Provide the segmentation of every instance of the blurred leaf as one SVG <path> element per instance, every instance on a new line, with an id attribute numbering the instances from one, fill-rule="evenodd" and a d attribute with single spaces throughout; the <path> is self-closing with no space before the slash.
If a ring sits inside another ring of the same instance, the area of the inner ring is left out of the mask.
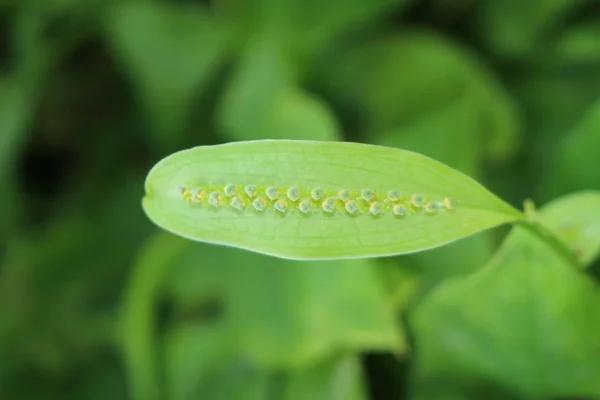
<path id="1" fill-rule="evenodd" d="M 190 115 L 194 97 L 201 93 L 218 68 L 227 50 L 227 34 L 224 27 L 214 20 L 203 8 L 192 6 L 175 6 L 164 3 L 146 2 L 119 2 L 113 9 L 107 22 L 107 32 L 112 45 L 118 56 L 125 66 L 138 92 L 139 99 L 144 105 L 154 133 L 153 144 L 162 151 L 166 149 L 173 149 L 178 146 L 180 134 Z"/>
<path id="2" fill-rule="evenodd" d="M 272 258 L 248 253 L 245 264 L 236 269 L 236 278 L 233 282 L 231 314 L 234 332 L 238 332 L 242 352 L 259 365 L 271 368 L 305 367 L 337 351 L 368 350 L 391 350 L 403 352 L 405 345 L 395 326 L 392 309 L 384 296 L 371 264 L 363 260 L 308 262 L 297 262 Z"/>
<path id="3" fill-rule="evenodd" d="M 437 149 L 448 154 L 449 150 L 455 150 L 453 160 L 466 163 L 466 168 L 473 168 L 478 155 L 494 162 L 501 162 L 513 155 L 518 142 L 519 124 L 514 104 L 505 91 L 485 65 L 466 49 L 443 37 L 427 32 L 410 31 L 336 53 L 323 61 L 320 83 L 325 86 L 329 95 L 357 120 L 359 128 L 378 142 L 380 135 L 407 135 L 411 144 Z M 468 145 L 464 151 L 457 144 L 448 149 L 441 142 L 452 141 Z M 453 165 L 449 159 L 450 166 L 461 169 L 462 165 Z M 423 134 L 429 139 L 423 141 Z M 424 151 L 427 156 L 435 156 Z M 470 169 L 462 172 L 471 173 Z"/>
<path id="4" fill-rule="evenodd" d="M 341 357 L 336 357 L 313 367 L 295 372 L 290 377 L 287 386 L 281 400 L 303 400 L 307 399 L 316 400 L 366 400 L 367 397 L 361 372 L 361 366 L 358 357 L 354 356 L 345 356 Z"/>
<path id="5" fill-rule="evenodd" d="M 523 57 L 535 51 L 538 44 L 550 33 L 560 26 L 563 19 L 586 2 L 585 0 L 533 0 L 526 2 L 515 0 L 490 0 L 479 3 L 479 11 L 476 22 L 477 29 L 486 41 L 487 47 L 503 56 L 514 57 Z"/>
<path id="6" fill-rule="evenodd" d="M 573 63 L 574 62 L 596 63 L 600 62 L 600 20 L 597 19 L 590 22 L 585 22 L 566 31 L 557 41 L 555 45 L 557 57 L 561 60 Z"/>
<path id="7" fill-rule="evenodd" d="M 121 337 L 129 386 L 132 399 L 142 399 L 146 400 L 163 398 L 164 388 L 159 373 L 159 366 L 155 350 L 157 342 L 154 317 L 156 302 L 164 278 L 183 252 L 189 247 L 189 243 L 175 236 L 161 233 L 156 235 L 145 245 L 133 270 L 131 281 L 124 303 Z"/>
<path id="8" fill-rule="evenodd" d="M 269 374 L 260 371 L 234 354 L 226 338 L 230 332 L 227 326 L 194 324 L 181 326 L 170 330 L 166 339 L 165 356 L 169 398 L 175 400 L 187 400 L 203 398 L 214 400 L 262 400 L 267 398 L 269 386 Z"/>
<path id="9" fill-rule="evenodd" d="M 250 43 L 242 54 L 236 72 L 226 88 L 218 112 L 219 124 L 227 136 L 234 140 L 244 140 L 268 138 L 272 135 L 286 136 L 287 132 L 272 132 L 269 128 L 269 120 L 275 115 L 274 110 L 277 105 L 277 99 L 285 95 L 293 84 L 292 70 L 281 49 L 274 39 L 268 38 L 263 39 L 257 38 Z"/>
<path id="10" fill-rule="evenodd" d="M 315 262 L 298 262 L 278 259 L 235 249 L 196 243 L 179 239 L 191 244 L 188 250 L 181 254 L 166 283 L 166 290 L 176 301 L 180 312 L 212 299 L 218 302 L 223 314 L 220 318 L 228 323 L 228 331 L 219 336 L 257 366 L 287 369 L 300 366 L 305 367 L 340 350 L 392 349 L 399 352 L 404 350 L 404 339 L 395 323 L 391 303 L 386 297 L 373 265 L 364 260 Z"/>
<path id="11" fill-rule="evenodd" d="M 414 252 L 440 246 L 483 230 L 518 219 L 521 214 L 467 176 L 436 161 L 415 153 L 397 149 L 353 143 L 301 141 L 272 141 L 267 140 L 198 147 L 173 154 L 157 163 L 147 177 L 143 207 L 150 219 L 159 226 L 189 239 L 232 246 L 290 259 L 322 259 L 370 257 Z M 322 199 L 314 200 L 314 188 L 323 189 Z M 275 200 L 279 192 L 288 194 L 288 200 Z M 191 199 L 190 189 L 204 187 Z"/>
<path id="12" fill-rule="evenodd" d="M 600 395 L 600 346 L 597 338 L 600 334 L 600 319 L 597 311 L 600 307 L 600 295 L 595 283 L 569 266 L 543 242 L 520 228 L 515 228 L 489 265 L 468 277 L 447 282 L 425 299 L 410 318 L 414 330 L 417 355 L 415 376 L 417 398 L 431 398 L 432 393 L 470 393 L 479 388 L 492 390 L 484 393 L 505 393 L 500 398 L 550 398 L 574 396 L 594 398 Z"/>
<path id="13" fill-rule="evenodd" d="M 253 138 L 258 139 L 286 139 L 309 140 L 329 140 L 333 141 L 341 139 L 341 134 L 336 120 L 326 104 L 315 96 L 295 88 L 290 88 L 285 91 L 276 99 L 267 124 L 267 126 L 263 134 Z"/>
<path id="14" fill-rule="evenodd" d="M 314 0 L 263 0 L 257 1 L 236 0 L 232 1 L 220 1 L 216 4 L 225 13 L 229 15 L 239 31 L 239 35 L 242 42 L 249 36 L 260 35 L 272 36 L 291 53 L 306 59 L 324 50 L 337 38 L 346 33 L 352 32 L 366 26 L 376 24 L 379 18 L 384 17 L 386 12 L 400 12 L 411 0 L 375 0 L 366 2 L 359 0 L 329 0 L 325 2 Z"/>
<path id="15" fill-rule="evenodd" d="M 291 71 L 282 54 L 278 52 L 275 44 L 269 41 L 258 41 L 243 55 L 240 66 L 226 90 L 219 113 L 220 123 L 227 136 L 234 140 L 273 139 L 298 139 L 331 140 L 339 139 L 341 135 L 334 117 L 326 104 L 303 90 L 292 83 Z"/>
<path id="16" fill-rule="evenodd" d="M 383 135 L 376 136 L 373 140 L 374 144 L 408 150 L 423 154 L 471 176 L 481 176 L 480 155 L 479 149 L 481 144 L 478 139 L 481 134 L 477 109 L 473 107 L 476 103 L 468 92 L 437 109 L 432 109 L 426 114 L 416 116 L 414 120 L 408 122 L 395 130 Z"/>
<path id="17" fill-rule="evenodd" d="M 600 253 L 600 191 L 593 192 L 580 192 L 561 197 L 544 206 L 541 216 L 543 220 L 552 230 L 574 253 L 579 261 L 585 266 L 589 265 Z"/>
<path id="18" fill-rule="evenodd" d="M 171 320 L 166 345 L 167 390 L 177 398 L 193 398 L 198 393 L 237 399 L 231 391 L 242 390 L 249 385 L 259 391 L 265 376 L 253 375 L 257 367 L 270 367 L 264 370 L 283 369 L 287 371 L 294 367 L 307 368 L 339 351 L 385 350 L 404 351 L 404 339 L 396 323 L 391 305 L 385 296 L 372 266 L 367 261 L 293 262 L 228 248 L 195 243 L 172 235 L 159 234 L 149 242 L 137 265 L 126 302 L 123 336 L 131 388 L 135 398 L 147 398 L 158 391 L 162 385 L 159 364 L 156 353 L 155 310 L 158 300 L 166 294 L 174 301 L 176 318 Z M 194 311 L 211 301 L 217 301 L 220 311 L 215 318 L 204 318 Z M 194 326 L 182 327 L 186 316 L 195 318 Z M 239 383 L 239 387 L 230 383 L 230 378 Z"/>
<path id="19" fill-rule="evenodd" d="M 557 159 L 552 169 L 548 174 L 541 190 L 545 197 L 554 196 L 577 190 L 600 189 L 600 175 L 597 171 L 597 151 L 600 147 L 600 100 L 589 109 L 574 130 L 563 139 L 557 150 Z"/>

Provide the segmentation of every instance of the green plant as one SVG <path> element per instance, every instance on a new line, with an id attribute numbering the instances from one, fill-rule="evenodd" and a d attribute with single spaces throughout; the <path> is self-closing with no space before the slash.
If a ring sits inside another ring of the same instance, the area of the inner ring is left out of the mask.
<path id="1" fill-rule="evenodd" d="M 453 382 L 446 381 L 435 390 L 457 396 L 476 379 L 495 385 L 506 384 L 511 395 L 537 397 L 560 395 L 596 396 L 600 394 L 600 344 L 596 335 L 600 330 L 600 317 L 587 319 L 587 314 L 600 307 L 600 294 L 594 284 L 579 272 L 600 253 L 600 192 L 582 192 L 556 199 L 538 212 L 531 201 L 525 201 L 525 212 L 520 212 L 495 196 L 469 177 L 434 160 L 415 153 L 391 148 L 353 143 L 281 140 L 261 140 L 195 148 L 175 153 L 156 164 L 147 177 L 143 207 L 150 219 L 164 229 L 189 239 L 235 247 L 282 258 L 305 260 L 381 257 L 428 250 L 504 223 L 512 223 L 516 226 L 488 265 L 461 281 L 449 283 L 424 300 L 411 319 L 416 333 L 416 344 L 425 346 L 418 356 L 417 384 L 424 387 L 422 394 L 431 392 L 438 374 L 458 378 Z M 494 329 L 480 335 L 499 360 L 476 359 L 483 353 L 471 348 L 482 344 L 465 342 L 458 345 L 451 340 L 431 339 L 432 331 L 447 329 L 459 336 L 462 323 L 473 324 L 475 329 Z M 543 313 L 534 321 L 524 319 L 533 310 L 519 309 L 518 304 L 523 296 L 536 296 Z M 557 358 L 565 371 L 546 370 L 525 355 L 528 351 L 535 356 Z M 495 340 L 496 335 L 506 335 L 520 351 L 503 360 L 504 342 Z M 521 323 L 536 325 L 526 340 L 512 333 Z M 567 312 L 572 323 L 561 327 L 556 321 Z M 513 380 L 513 374 L 534 374 L 536 379 Z M 464 364 L 446 365 L 448 359 L 465 360 Z M 517 290 L 525 282 L 524 292 Z"/>

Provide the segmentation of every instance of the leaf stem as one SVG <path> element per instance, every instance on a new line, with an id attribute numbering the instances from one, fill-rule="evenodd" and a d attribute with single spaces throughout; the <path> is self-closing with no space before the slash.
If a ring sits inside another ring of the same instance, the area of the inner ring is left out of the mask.
<path id="1" fill-rule="evenodd" d="M 529 200 L 526 200 L 524 206 L 525 212 L 522 219 L 516 221 L 515 224 L 524 228 L 544 242 L 558 254 L 563 260 L 576 269 L 580 271 L 580 264 L 576 257 L 562 241 L 547 227 L 543 223 L 539 218 L 533 202 Z"/>

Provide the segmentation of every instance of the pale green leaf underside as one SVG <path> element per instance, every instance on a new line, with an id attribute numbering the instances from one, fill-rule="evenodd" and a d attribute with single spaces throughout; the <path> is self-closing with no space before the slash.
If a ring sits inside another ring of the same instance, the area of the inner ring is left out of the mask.
<path id="1" fill-rule="evenodd" d="M 275 256 L 294 259 L 323 259 L 380 256 L 414 252 L 443 245 L 476 232 L 518 219 L 521 213 L 499 199 L 469 177 L 427 157 L 403 150 L 353 143 L 280 140 L 263 140 L 198 147 L 172 154 L 159 162 L 148 174 L 143 206 L 150 219 L 160 227 L 189 239 L 241 248 Z M 315 201 L 313 189 L 323 189 L 323 197 Z M 287 196 L 289 188 L 297 188 L 299 198 Z M 253 184 L 255 190 L 250 197 L 245 190 Z M 236 196 L 229 190 L 226 185 L 235 185 Z M 348 189 L 348 200 L 338 192 Z"/>

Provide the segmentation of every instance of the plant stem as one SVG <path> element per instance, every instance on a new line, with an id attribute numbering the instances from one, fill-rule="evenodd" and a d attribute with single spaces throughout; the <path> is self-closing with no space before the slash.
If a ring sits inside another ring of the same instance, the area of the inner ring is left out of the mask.
<path id="1" fill-rule="evenodd" d="M 580 263 L 575 256 L 561 240 L 557 238 L 555 234 L 550 229 L 543 225 L 540 221 L 536 219 L 534 215 L 529 214 L 522 219 L 516 222 L 517 225 L 521 226 L 540 239 L 556 252 L 566 262 L 577 270 L 581 269 Z"/>

